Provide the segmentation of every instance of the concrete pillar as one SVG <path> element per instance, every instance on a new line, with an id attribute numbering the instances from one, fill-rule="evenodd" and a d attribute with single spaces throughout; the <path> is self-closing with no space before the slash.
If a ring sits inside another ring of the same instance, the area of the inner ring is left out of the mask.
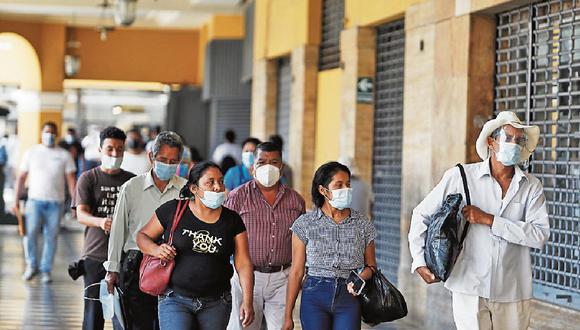
<path id="1" fill-rule="evenodd" d="M 372 162 L 374 127 L 374 105 L 366 103 L 357 103 L 357 86 L 358 78 L 369 77 L 374 80 L 375 74 L 375 51 L 376 41 L 374 28 L 353 27 L 341 32 L 341 58 L 343 65 L 343 70 L 341 82 L 341 91 L 340 152 L 341 156 L 352 157 L 358 170 L 358 176 L 370 185 L 372 180 Z"/>
<path id="2" fill-rule="evenodd" d="M 309 45 L 305 45 L 294 49 L 291 54 L 291 65 L 292 75 L 291 94 L 290 127 L 289 141 L 288 145 L 290 157 L 288 161 L 293 171 L 294 183 L 294 189 L 303 195 L 307 203 L 307 207 L 311 206 L 310 195 L 311 182 L 314 172 L 315 148 L 313 147 L 315 139 L 316 129 L 317 84 L 318 64 L 318 46 Z"/>
<path id="3" fill-rule="evenodd" d="M 276 133 L 276 109 L 277 73 L 277 66 L 275 60 L 261 59 L 254 61 L 253 66 L 252 98 L 251 119 L 251 135 L 262 140 L 266 139 L 272 134 Z"/>

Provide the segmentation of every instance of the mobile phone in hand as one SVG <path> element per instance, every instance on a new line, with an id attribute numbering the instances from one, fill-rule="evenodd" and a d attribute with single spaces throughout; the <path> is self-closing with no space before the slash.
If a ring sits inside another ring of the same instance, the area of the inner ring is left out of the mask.
<path id="1" fill-rule="evenodd" d="M 351 271 L 347 280 L 346 283 L 353 283 L 353 288 L 356 294 L 359 295 L 362 291 L 366 283 L 359 275 L 356 271 Z"/>

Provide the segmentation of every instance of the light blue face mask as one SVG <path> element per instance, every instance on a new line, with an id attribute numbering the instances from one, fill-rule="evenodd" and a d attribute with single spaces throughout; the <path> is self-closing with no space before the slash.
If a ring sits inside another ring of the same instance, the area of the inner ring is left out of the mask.
<path id="1" fill-rule="evenodd" d="M 499 142 L 499 150 L 496 154 L 496 159 L 504 165 L 507 166 L 513 166 L 519 163 L 520 161 L 522 147 L 516 144 L 504 142 Z"/>
<path id="2" fill-rule="evenodd" d="M 159 161 L 155 161 L 154 164 L 154 169 L 155 173 L 159 179 L 163 181 L 167 181 L 171 179 L 176 173 L 177 168 L 179 164 L 172 164 L 174 165 L 164 163 Z"/>
<path id="3" fill-rule="evenodd" d="M 225 200 L 225 192 L 220 192 L 204 191 L 204 197 L 202 198 L 200 197 L 201 202 L 207 207 L 212 209 L 216 209 L 220 207 L 223 203 Z"/>
<path id="4" fill-rule="evenodd" d="M 350 207 L 352 200 L 352 188 L 343 188 L 341 189 L 331 190 L 332 195 L 333 197 L 329 202 L 331 206 L 339 210 L 343 210 Z"/>
<path id="5" fill-rule="evenodd" d="M 250 168 L 251 168 L 254 162 L 254 153 L 252 152 L 243 152 L 242 155 L 242 162 L 245 167 L 249 169 Z"/>

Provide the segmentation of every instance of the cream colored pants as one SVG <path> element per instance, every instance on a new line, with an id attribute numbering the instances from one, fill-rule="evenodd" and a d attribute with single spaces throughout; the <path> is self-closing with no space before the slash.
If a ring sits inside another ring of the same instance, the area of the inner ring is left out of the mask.
<path id="1" fill-rule="evenodd" d="M 268 330 L 276 330 L 281 329 L 284 323 L 284 316 L 286 300 L 286 292 L 289 272 L 290 268 L 279 272 L 267 274 L 254 271 L 254 289 L 253 302 L 255 317 L 254 322 L 243 330 L 258 330 L 262 329 L 262 319 L 265 318 Z M 242 326 L 239 320 L 240 306 L 242 302 L 242 292 L 238 275 L 235 271 L 231 281 L 232 287 L 232 311 L 227 329 L 230 330 L 241 330 Z"/>
<path id="2" fill-rule="evenodd" d="M 531 313 L 530 300 L 524 300 L 510 303 L 490 302 L 489 299 L 454 292 L 452 293 L 453 307 L 453 315 L 456 326 L 458 330 L 526 330 L 529 326 Z"/>

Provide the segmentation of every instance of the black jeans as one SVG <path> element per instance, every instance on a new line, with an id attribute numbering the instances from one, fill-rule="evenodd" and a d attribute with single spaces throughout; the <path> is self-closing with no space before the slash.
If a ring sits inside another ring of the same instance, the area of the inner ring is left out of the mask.
<path id="1" fill-rule="evenodd" d="M 83 330 L 102 330 L 104 327 L 104 322 L 102 308 L 100 301 L 96 300 L 92 300 L 84 299 L 84 305 Z M 87 258 L 84 261 L 84 284 L 86 288 L 93 284 L 98 283 L 105 278 L 106 272 L 101 262 L 93 259 Z M 94 299 L 99 297 L 99 286 L 95 285 L 87 289 L 86 296 Z M 113 326 L 114 329 L 122 329 L 117 319 L 114 317 Z"/>
<path id="2" fill-rule="evenodd" d="M 123 301 L 125 309 L 126 322 L 128 326 L 127 329 L 138 330 L 159 330 L 158 313 L 158 301 L 157 297 L 146 294 L 139 289 L 139 268 L 143 256 L 141 252 L 136 250 L 131 250 L 123 255 L 121 264 L 120 281 L 120 288 L 123 293 Z"/>

